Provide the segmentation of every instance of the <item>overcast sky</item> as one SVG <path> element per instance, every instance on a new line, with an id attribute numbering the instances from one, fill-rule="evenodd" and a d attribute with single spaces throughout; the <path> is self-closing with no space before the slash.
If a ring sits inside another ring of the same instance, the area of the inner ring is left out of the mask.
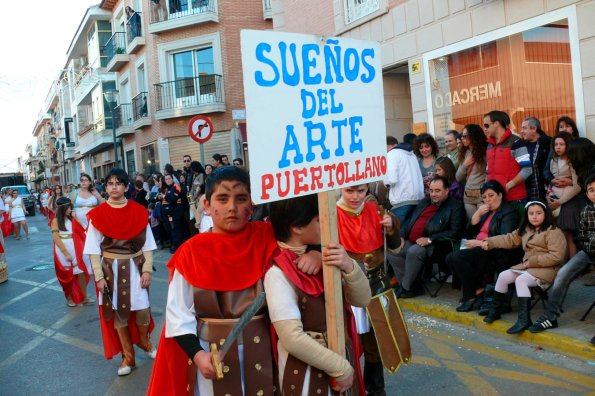
<path id="1" fill-rule="evenodd" d="M 31 0 L 27 2 L 13 1 L 3 1 L 4 16 L 0 25 L 0 52 L 2 56 L 0 63 L 0 119 L 2 123 L 0 135 L 0 173 L 15 172 L 18 166 L 17 158 L 22 156 L 25 161 L 25 146 L 33 140 L 32 132 L 52 82 L 66 62 L 66 51 L 88 7 L 97 3 L 101 0 Z"/>

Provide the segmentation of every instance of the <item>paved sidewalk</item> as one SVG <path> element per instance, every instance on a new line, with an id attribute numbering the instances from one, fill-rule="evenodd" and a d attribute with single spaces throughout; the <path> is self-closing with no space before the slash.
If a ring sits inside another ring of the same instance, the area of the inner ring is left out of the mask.
<path id="1" fill-rule="evenodd" d="M 455 310 L 461 297 L 461 291 L 452 289 L 451 284 L 444 284 L 437 297 L 433 298 L 427 294 L 409 299 L 399 299 L 401 307 L 406 311 L 411 311 L 425 314 L 457 323 L 474 327 L 479 330 L 489 332 L 506 338 L 516 338 L 519 342 L 528 343 L 538 347 L 559 352 L 566 355 L 588 360 L 595 363 L 595 345 L 591 344 L 590 340 L 595 334 L 595 310 L 594 308 L 583 323 L 580 319 L 595 299 L 595 286 L 584 286 L 584 281 L 589 278 L 589 274 L 572 282 L 562 308 L 564 311 L 558 321 L 559 327 L 536 334 L 526 331 L 519 335 L 509 335 L 505 332 L 517 320 L 516 298 L 513 298 L 513 312 L 503 315 L 502 320 L 497 321 L 490 325 L 483 322 L 483 317 L 478 315 L 476 311 L 465 313 L 460 313 Z M 543 311 L 543 306 L 540 301 L 531 311 L 531 320 L 536 320 Z M 439 285 L 435 283 L 429 285 L 432 291 Z"/>

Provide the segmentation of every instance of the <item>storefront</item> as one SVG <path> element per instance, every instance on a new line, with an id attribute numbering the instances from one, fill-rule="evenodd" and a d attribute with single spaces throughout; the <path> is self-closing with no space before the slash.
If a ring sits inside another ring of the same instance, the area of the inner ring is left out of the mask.
<path id="1" fill-rule="evenodd" d="M 440 137 L 449 129 L 462 130 L 463 126 L 470 123 L 480 124 L 485 113 L 495 109 L 506 111 L 510 116 L 513 130 L 519 131 L 524 117 L 535 116 L 541 121 L 543 131 L 554 136 L 557 119 L 562 116 L 568 116 L 576 120 L 580 131 L 584 132 L 584 111 L 579 47 L 576 26 L 576 15 L 573 8 L 566 8 L 537 17 L 429 52 L 423 55 L 426 95 L 428 110 L 428 130 Z"/>

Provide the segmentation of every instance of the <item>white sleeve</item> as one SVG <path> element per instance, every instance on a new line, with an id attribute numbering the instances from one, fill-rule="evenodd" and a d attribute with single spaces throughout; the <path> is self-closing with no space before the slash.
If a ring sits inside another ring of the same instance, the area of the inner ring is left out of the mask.
<path id="1" fill-rule="evenodd" d="M 264 286 L 267 298 L 267 305 L 270 319 L 272 323 L 284 320 L 296 319 L 301 321 L 301 315 L 298 306 L 298 298 L 293 285 L 287 278 L 283 272 L 277 266 L 273 266 L 265 275 Z"/>
<path id="2" fill-rule="evenodd" d="M 385 177 L 387 178 L 382 182 L 386 185 L 392 186 L 397 183 L 397 159 L 395 151 L 397 149 L 393 149 L 387 153 L 387 169 Z"/>
<path id="3" fill-rule="evenodd" d="M 166 325 L 165 329 L 167 339 L 186 334 L 192 334 L 197 335 L 197 323 L 195 315 L 194 299 L 192 286 L 179 273 L 175 269 L 172 279 L 169 285 L 166 308 Z"/>
<path id="4" fill-rule="evenodd" d="M 100 244 L 103 239 L 103 235 L 99 230 L 95 229 L 91 221 L 90 220 L 86 233 L 86 237 L 83 254 L 92 255 L 101 255 L 101 248 Z"/>
<path id="5" fill-rule="evenodd" d="M 149 251 L 156 250 L 157 248 L 156 243 L 154 239 L 153 233 L 150 226 L 149 222 L 146 227 L 146 238 L 144 246 L 142 247 L 142 251 Z"/>

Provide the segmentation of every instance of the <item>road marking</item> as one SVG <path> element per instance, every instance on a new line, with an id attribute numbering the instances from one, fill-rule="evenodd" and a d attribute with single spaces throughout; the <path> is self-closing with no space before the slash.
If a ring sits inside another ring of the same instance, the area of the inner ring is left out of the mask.
<path id="1" fill-rule="evenodd" d="M 584 388 L 574 386 L 570 384 L 555 380 L 545 376 L 520 372 L 516 371 L 500 369 L 492 367 L 488 367 L 478 366 L 477 368 L 486 375 L 492 376 L 498 378 L 520 382 L 525 382 L 565 389 L 570 391 L 579 392 L 584 391 Z"/>
<path id="2" fill-rule="evenodd" d="M 51 290 L 62 292 L 64 292 L 62 288 L 58 286 L 51 285 L 54 281 L 52 278 L 51 282 L 47 281 L 43 283 L 17 278 L 11 277 L 10 279 L 11 281 L 19 283 L 46 289 Z"/>
<path id="3" fill-rule="evenodd" d="M 463 358 L 451 348 L 443 343 L 440 343 L 431 339 L 422 340 L 431 351 L 443 359 L 442 363 L 450 370 L 454 372 L 459 379 L 469 390 L 473 395 L 499 395 L 498 391 L 488 382 L 479 376 L 477 371 L 470 365 L 464 362 Z"/>
<path id="4" fill-rule="evenodd" d="M 17 296 L 1 305 L 0 306 L 0 310 L 1 310 L 12 304 L 17 302 L 40 290 L 42 289 L 40 287 L 36 287 L 32 289 Z"/>
<path id="5" fill-rule="evenodd" d="M 411 360 L 411 364 L 422 365 L 438 368 L 442 365 L 435 359 L 428 357 L 423 356 L 413 355 Z"/>
<path id="6" fill-rule="evenodd" d="M 74 346 L 101 356 L 104 356 L 103 349 L 101 346 L 79 339 L 78 338 L 61 333 L 57 332 L 59 333 L 54 334 L 51 338 L 72 346 Z"/>
<path id="7" fill-rule="evenodd" d="M 83 307 L 76 307 L 78 308 L 71 309 L 68 314 L 64 316 L 56 322 L 51 326 L 50 327 L 51 329 L 58 330 L 68 323 L 71 320 L 83 312 Z"/>
<path id="8" fill-rule="evenodd" d="M 547 376 L 556 378 L 582 386 L 588 389 L 595 389 L 595 381 L 592 377 L 573 371 L 545 363 L 495 348 L 476 342 L 463 340 L 434 331 L 427 328 L 423 328 L 414 324 L 409 325 L 410 330 L 418 332 L 422 332 L 427 335 L 441 341 L 473 350 L 513 364 L 519 365 L 534 371 L 539 372 Z"/>
<path id="9" fill-rule="evenodd" d="M 43 332 L 45 329 L 44 327 L 16 318 L 4 314 L 0 314 L 0 320 L 1 320 L 14 325 L 39 334 Z"/>
<path id="10" fill-rule="evenodd" d="M 9 366 L 15 363 L 22 358 L 28 353 L 38 348 L 41 343 L 46 339 L 42 336 L 37 336 L 26 344 L 20 349 L 12 355 L 0 363 L 0 371 Z"/>

